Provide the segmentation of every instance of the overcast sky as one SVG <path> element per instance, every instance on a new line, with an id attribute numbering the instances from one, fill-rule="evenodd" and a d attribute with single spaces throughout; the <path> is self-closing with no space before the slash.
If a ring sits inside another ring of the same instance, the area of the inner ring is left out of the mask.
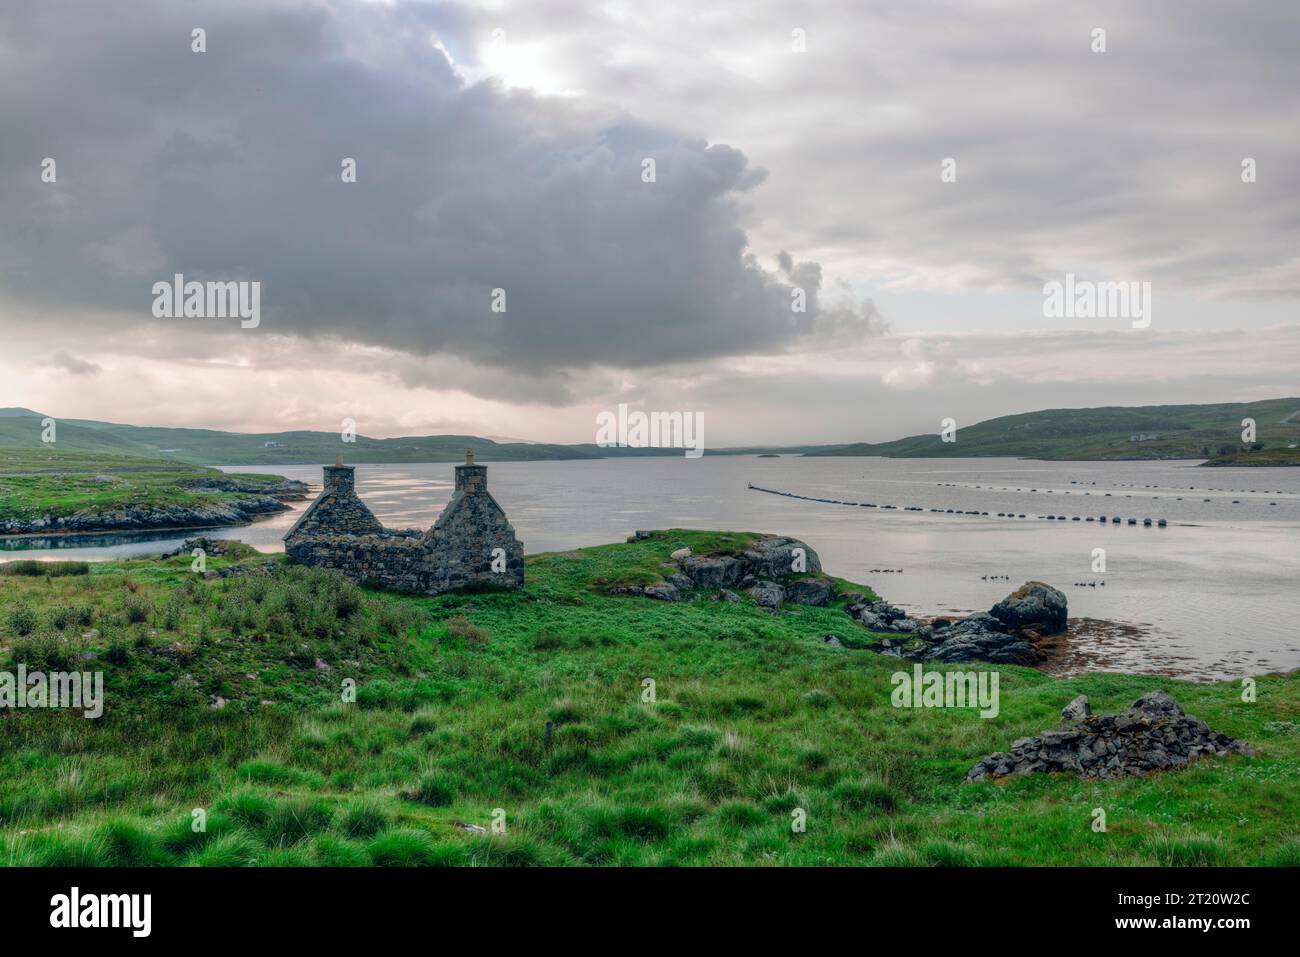
<path id="1" fill-rule="evenodd" d="M 879 440 L 1044 407 L 1231 401 L 1300 394 L 1300 5 L 1292 0 L 1121 0 L 1112 3 L 984 2 L 569 2 L 469 3 L 218 0 L 4 0 L 0 19 L 0 401 L 59 416 L 240 430 L 337 429 L 349 417 L 369 436 L 462 432 L 564 442 L 594 441 L 596 414 L 624 402 L 649 410 L 703 412 L 708 445 Z M 184 278 L 261 282 L 261 322 L 153 316 L 153 284 Z M 1085 281 L 1150 282 L 1152 320 L 1044 318 L 1043 286 L 1070 273 Z M 356 183 L 340 175 L 346 157 L 356 161 Z M 206 53 L 192 50 L 194 29 L 205 30 Z"/>

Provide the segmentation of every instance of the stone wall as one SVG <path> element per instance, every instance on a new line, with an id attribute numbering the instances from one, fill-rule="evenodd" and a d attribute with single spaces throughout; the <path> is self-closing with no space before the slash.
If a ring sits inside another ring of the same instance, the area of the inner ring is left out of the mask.
<path id="1" fill-rule="evenodd" d="M 324 486 L 320 495 L 307 509 L 285 536 L 286 543 L 306 537 L 336 535 L 377 535 L 385 533 L 382 525 L 355 493 L 354 468 L 349 466 L 326 466 L 324 470 Z"/>
<path id="2" fill-rule="evenodd" d="M 523 548 L 503 510 L 487 490 L 486 467 L 467 464 L 455 468 L 455 493 L 433 527 L 426 532 L 385 529 L 355 493 L 354 468 L 340 465 L 325 468 L 325 488 L 285 537 L 287 556 L 303 564 L 336 569 L 361 584 L 429 595 L 465 588 L 518 588 L 524 581 Z"/>

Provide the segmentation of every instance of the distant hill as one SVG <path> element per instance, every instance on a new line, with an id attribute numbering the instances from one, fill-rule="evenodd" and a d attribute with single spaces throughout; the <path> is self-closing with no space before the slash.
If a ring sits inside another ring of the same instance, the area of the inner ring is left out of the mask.
<path id="1" fill-rule="evenodd" d="M 378 439 L 357 435 L 354 443 L 342 443 L 339 432 L 297 431 L 271 433 L 241 433 L 199 429 L 146 427 L 79 419 L 57 419 L 56 427 L 57 448 L 65 451 L 161 458 L 194 465 L 246 465 L 317 464 L 331 462 L 340 453 L 348 463 L 431 463 L 464 461 L 466 448 L 473 448 L 478 462 L 511 461 L 568 460 L 654 456 L 682 456 L 681 448 L 603 448 L 593 443 L 570 445 L 523 442 L 499 442 L 482 436 L 460 435 L 415 436 Z M 42 414 L 26 409 L 0 409 L 0 449 L 41 449 Z M 741 454 L 769 449 L 709 450 L 708 454 Z M 775 451 L 799 452 L 824 449 L 828 446 L 806 446 Z"/>
<path id="2" fill-rule="evenodd" d="M 1300 397 L 1245 403 L 1047 410 L 1000 417 L 969 425 L 958 422 L 957 442 L 945 443 L 936 432 L 875 444 L 776 446 L 707 449 L 708 455 L 750 455 L 767 453 L 818 456 L 947 457 L 1011 457 L 1090 460 L 1219 458 L 1223 464 L 1248 464 L 1241 439 L 1242 418 L 1254 418 L 1265 455 L 1257 464 L 1282 464 L 1295 460 L 1288 446 L 1300 443 Z M 328 463 L 341 453 L 348 463 L 433 463 L 462 461 L 468 447 L 481 462 L 603 459 L 654 456 L 682 456 L 681 448 L 604 448 L 591 443 L 569 445 L 496 440 L 472 435 L 413 436 L 379 439 L 358 435 L 354 443 L 342 443 L 339 433 L 307 430 L 271 433 L 242 433 L 200 429 L 145 427 L 79 419 L 57 419 L 57 447 L 63 451 L 163 459 L 194 465 L 272 465 Z M 42 414 L 23 408 L 0 409 L 0 449 L 41 449 Z"/>
<path id="3" fill-rule="evenodd" d="M 596 458 L 580 448 L 548 444 L 499 443 L 477 436 L 451 435 L 375 439 L 358 434 L 355 443 L 342 443 L 339 432 L 301 431 L 270 433 L 241 433 L 199 429 L 144 427 L 78 419 L 57 419 L 56 446 L 63 450 L 165 458 L 190 464 L 216 465 L 317 463 L 331 462 L 341 453 L 349 463 L 382 462 L 438 462 L 463 460 L 467 448 L 473 447 L 477 458 L 483 461 Z M 0 410 L 0 449 L 41 447 L 41 415 L 26 410 Z"/>
<path id="4" fill-rule="evenodd" d="M 1300 441 L 1300 397 L 1240 403 L 1048 410 L 1004 416 L 965 426 L 959 420 L 956 442 L 943 442 L 938 432 L 879 443 L 858 443 L 807 454 L 831 456 L 947 457 L 1005 456 L 1044 459 L 1098 460 L 1185 459 L 1209 458 L 1242 451 L 1242 419 L 1253 418 L 1264 450 L 1280 450 Z"/>

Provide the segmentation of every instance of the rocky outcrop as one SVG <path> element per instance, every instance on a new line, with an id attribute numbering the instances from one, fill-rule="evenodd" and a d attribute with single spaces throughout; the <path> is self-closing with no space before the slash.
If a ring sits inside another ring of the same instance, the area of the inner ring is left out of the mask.
<path id="1" fill-rule="evenodd" d="M 815 550 L 802 541 L 784 536 L 763 535 L 739 551 L 717 554 L 696 554 L 689 548 L 676 548 L 670 555 L 673 570 L 664 583 L 642 586 L 618 586 L 610 589 L 609 594 L 636 595 L 670 601 L 680 600 L 688 592 L 715 591 L 718 601 L 740 601 L 737 591 L 743 591 L 762 607 L 775 611 L 787 602 L 813 606 L 827 605 L 834 593 L 833 583 L 822 574 L 820 559 Z M 640 530 L 628 538 L 629 543 L 652 540 L 659 532 Z"/>
<path id="2" fill-rule="evenodd" d="M 238 494 L 242 497 L 209 502 L 157 505 L 127 504 L 105 508 L 86 508 L 65 516 L 46 515 L 35 519 L 12 519 L 0 522 L 0 535 L 61 534 L 86 534 L 222 527 L 248 524 L 258 518 L 286 511 L 291 507 L 284 502 L 303 498 L 309 489 L 303 482 L 281 478 L 277 481 L 261 482 L 231 477 L 212 476 L 181 482 L 177 487 L 190 492 Z M 99 484 L 119 484 L 125 480 L 113 475 L 96 475 L 93 480 Z"/>
<path id="3" fill-rule="evenodd" d="M 944 662 L 984 661 L 992 663 L 1029 665 L 1038 660 L 1038 656 L 1030 640 L 1002 629 L 1000 622 L 990 614 L 979 613 L 953 623 L 939 633 L 940 638 L 921 655 L 922 660 Z"/>
<path id="4" fill-rule="evenodd" d="M 889 636 L 881 647 L 891 653 L 910 660 L 944 662 L 985 661 L 991 663 L 1033 665 L 1042 658 L 1036 643 L 1041 637 L 1064 630 L 1067 620 L 1066 598 L 1061 592 L 1040 582 L 1029 582 L 994 606 L 988 613 L 977 613 L 961 619 L 937 618 L 930 622 L 910 618 L 900 609 L 882 601 L 867 602 L 864 598 L 849 605 L 848 611 L 871 631 Z"/>
<path id="5" fill-rule="evenodd" d="M 101 509 L 83 509 L 66 516 L 47 515 L 37 519 L 28 520 L 12 519 L 0 523 L 0 533 L 9 535 L 120 532 L 222 527 L 248 524 L 258 518 L 288 510 L 289 506 L 277 498 L 269 495 L 251 495 L 242 498 L 191 505 L 127 505 Z"/>
<path id="6" fill-rule="evenodd" d="M 738 585 L 751 573 L 745 561 L 730 555 L 720 556 L 688 556 L 678 563 L 682 573 L 688 577 L 700 588 L 717 588 Z"/>
<path id="7" fill-rule="evenodd" d="M 1186 714 L 1173 698 L 1160 690 L 1143 695 L 1125 713 L 1075 718 L 1067 729 L 1051 730 L 1013 742 L 1010 751 L 994 753 L 982 759 L 965 775 L 968 782 L 1022 773 L 1074 772 L 1086 777 L 1108 778 L 1133 775 L 1182 767 L 1201 756 L 1234 754 L 1254 755 L 1249 745 L 1209 729 L 1205 722 Z M 1088 712 L 1087 698 L 1073 700 L 1062 714 L 1080 715 Z"/>
<path id="8" fill-rule="evenodd" d="M 189 491 L 239 493 L 261 495 L 269 495 L 283 499 L 300 499 L 305 497 L 309 490 L 307 484 L 300 481 L 281 478 L 277 481 L 267 482 L 248 481 L 237 477 L 206 477 L 181 483 L 179 486 Z"/>
<path id="9" fill-rule="evenodd" d="M 771 581 L 760 581 L 746 591 L 761 608 L 777 609 L 781 607 L 786 597 L 786 590 L 780 585 Z"/>
<path id="10" fill-rule="evenodd" d="M 827 605 L 833 593 L 833 584 L 828 579 L 808 577 L 797 579 L 787 583 L 785 587 L 785 599 L 793 603 L 807 606 L 822 607 Z"/>
<path id="11" fill-rule="evenodd" d="M 1031 580 L 991 608 L 989 614 L 1010 630 L 1036 629 L 1040 634 L 1057 634 L 1065 631 L 1067 626 L 1067 601 L 1064 593 L 1041 582 Z"/>

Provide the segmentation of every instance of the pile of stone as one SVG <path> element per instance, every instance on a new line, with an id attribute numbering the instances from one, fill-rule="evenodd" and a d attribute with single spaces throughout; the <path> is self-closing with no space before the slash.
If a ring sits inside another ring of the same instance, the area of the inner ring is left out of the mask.
<path id="1" fill-rule="evenodd" d="M 1213 731 L 1204 722 L 1188 714 L 1164 691 L 1146 693 L 1125 713 L 1092 717 L 1086 696 L 1078 696 L 1061 713 L 1069 727 L 1014 741 L 1009 752 L 997 752 L 982 759 L 966 774 L 966 782 L 1002 777 L 1018 773 L 1075 772 L 1085 777 L 1108 778 L 1126 776 L 1181 767 L 1202 756 L 1232 754 L 1253 755 L 1252 749 L 1245 743 Z"/>
<path id="2" fill-rule="evenodd" d="M 871 631 L 898 637 L 886 639 L 885 650 L 910 660 L 947 662 L 982 661 L 993 663 L 1033 665 L 1043 657 L 1036 644 L 1040 638 L 1065 631 L 1068 621 L 1067 600 L 1062 592 L 1041 582 L 1028 582 L 984 613 L 979 613 L 960 619 L 938 618 L 928 623 L 910 618 L 900 609 L 881 601 L 858 600 L 850 604 L 847 611 Z"/>
<path id="3" fill-rule="evenodd" d="M 668 601 L 680 601 L 687 592 L 714 591 L 722 601 L 740 601 L 739 591 L 746 593 L 761 607 L 774 611 L 787 602 L 813 606 L 826 606 L 833 593 L 833 582 L 821 575 L 821 561 L 815 550 L 802 541 L 781 536 L 763 535 L 743 551 L 733 554 L 696 555 L 688 547 L 672 552 L 673 571 L 663 582 L 644 586 L 622 586 L 609 590 L 613 594 L 630 594 Z M 627 540 L 632 542 L 650 539 L 655 533 L 640 530 Z"/>
<path id="4" fill-rule="evenodd" d="M 195 550 L 202 550 L 207 558 L 229 554 L 234 546 L 244 546 L 237 540 L 214 539 L 207 536 L 196 536 L 185 540 L 179 548 L 161 555 L 162 560 L 180 556 L 191 557 Z M 276 562 L 272 559 L 266 559 L 259 562 L 243 562 L 218 569 L 208 569 L 201 574 L 205 580 L 223 579 L 253 574 L 271 574 L 274 570 Z"/>
<path id="5" fill-rule="evenodd" d="M 197 536 L 185 539 L 180 547 L 170 552 L 163 553 L 161 557 L 165 559 L 180 556 L 191 556 L 195 550 L 202 550 L 206 556 L 225 555 L 233 545 L 240 544 L 237 540 L 216 539 L 205 536 Z"/>

